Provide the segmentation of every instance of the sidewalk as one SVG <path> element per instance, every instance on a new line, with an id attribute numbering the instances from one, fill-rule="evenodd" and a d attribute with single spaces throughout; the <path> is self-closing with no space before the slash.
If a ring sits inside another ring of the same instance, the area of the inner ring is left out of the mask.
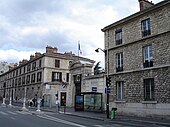
<path id="1" fill-rule="evenodd" d="M 142 117 L 130 116 L 116 115 L 115 119 L 107 119 L 106 115 L 105 113 L 97 112 L 81 111 L 75 111 L 74 108 L 67 107 L 65 111 L 65 113 L 64 113 L 64 109 L 62 108 L 60 108 L 60 113 L 68 115 L 70 115 L 80 117 L 93 119 L 97 120 L 114 122 L 115 121 L 128 121 L 142 123 L 149 123 L 157 125 L 168 126 L 170 126 L 170 119 L 164 119 L 156 118 Z M 56 111 L 55 107 L 51 108 L 48 108 L 44 107 L 40 109 L 43 111 L 45 111 L 56 112 Z"/>

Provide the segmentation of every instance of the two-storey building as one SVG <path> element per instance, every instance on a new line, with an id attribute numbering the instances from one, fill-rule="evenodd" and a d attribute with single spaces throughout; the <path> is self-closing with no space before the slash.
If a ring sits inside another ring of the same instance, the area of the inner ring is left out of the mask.
<path id="1" fill-rule="evenodd" d="M 108 51 L 108 57 L 106 56 L 107 61 L 108 59 L 108 65 L 106 70 L 108 70 L 108 74 L 111 78 L 112 82 L 112 87 L 111 85 L 112 92 L 110 95 L 110 108 L 117 107 L 119 114 L 127 114 L 143 116 L 170 116 L 170 0 L 165 0 L 155 5 L 147 0 L 139 0 L 140 7 L 140 11 L 123 19 L 105 27 L 102 30 L 105 36 L 105 50 Z"/>

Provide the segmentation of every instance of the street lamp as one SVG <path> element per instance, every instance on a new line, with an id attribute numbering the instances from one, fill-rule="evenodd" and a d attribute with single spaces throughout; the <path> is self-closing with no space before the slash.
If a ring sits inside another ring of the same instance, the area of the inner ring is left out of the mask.
<path id="1" fill-rule="evenodd" d="M 100 49 L 102 48 L 98 48 L 95 50 L 98 54 L 99 50 L 103 51 L 106 57 L 107 62 L 106 60 L 107 65 L 105 66 L 107 67 L 106 70 L 107 72 L 106 77 L 107 75 L 106 79 L 107 79 L 109 75 L 108 70 L 109 72 L 109 60 L 108 53 L 108 49 L 106 50 Z M 106 109 L 107 118 L 109 118 L 109 94 L 107 90 L 106 91 L 107 95 L 106 93 L 107 96 Z M 106 87 L 108 90 L 109 87 L 106 83 Z"/>

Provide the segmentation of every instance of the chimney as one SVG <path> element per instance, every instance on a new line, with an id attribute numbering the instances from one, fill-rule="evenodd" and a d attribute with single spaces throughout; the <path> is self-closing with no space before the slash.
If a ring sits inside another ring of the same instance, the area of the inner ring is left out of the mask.
<path id="1" fill-rule="evenodd" d="M 22 63 L 22 61 L 19 61 L 19 67 Z"/>
<path id="2" fill-rule="evenodd" d="M 30 55 L 30 60 L 34 59 L 34 55 Z"/>
<path id="3" fill-rule="evenodd" d="M 22 62 L 22 64 L 24 64 L 28 62 L 26 59 L 23 59 Z"/>
<path id="4" fill-rule="evenodd" d="M 138 0 L 139 2 L 140 7 L 140 11 L 141 11 L 154 5 L 151 0 L 151 2 L 150 2 L 147 0 Z"/>
<path id="5" fill-rule="evenodd" d="M 14 67 L 15 69 L 18 65 L 16 62 L 14 65 Z"/>
<path id="6" fill-rule="evenodd" d="M 35 58 L 39 57 L 41 54 L 40 52 L 36 52 L 35 54 Z"/>
<path id="7" fill-rule="evenodd" d="M 49 54 L 57 53 L 58 49 L 55 47 L 47 46 L 46 49 L 46 53 L 51 53 Z"/>

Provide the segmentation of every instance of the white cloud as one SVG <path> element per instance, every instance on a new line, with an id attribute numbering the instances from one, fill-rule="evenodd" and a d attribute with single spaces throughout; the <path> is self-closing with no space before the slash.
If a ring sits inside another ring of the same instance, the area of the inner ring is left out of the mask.
<path id="1" fill-rule="evenodd" d="M 34 55 L 36 51 L 24 52 L 26 51 L 18 51 L 10 49 L 11 50 L 5 50 L 7 51 L 1 50 L 0 51 L 0 55 L 1 61 L 8 61 L 12 63 L 17 63 L 22 60 L 24 59 L 28 59 L 29 60 L 31 54 L 33 54 Z"/>
<path id="2" fill-rule="evenodd" d="M 104 53 L 98 54 L 93 51 L 99 47 L 104 49 L 104 33 L 100 31 L 104 27 L 118 20 L 136 12 L 139 11 L 139 7 L 138 0 L 121 0 L 117 1 L 111 0 L 84 0 L 86 1 L 78 0 L 71 1 L 69 0 L 49 0 L 51 1 L 43 0 L 6 0 L 0 3 L 0 34 L 1 38 L 0 43 L 0 61 L 5 61 L 9 62 L 12 61 L 18 62 L 18 61 L 26 58 L 29 59 L 30 54 L 34 52 L 39 50 L 44 51 L 46 45 L 49 45 L 58 47 L 59 51 L 73 51 L 73 53 L 77 54 L 77 46 L 78 40 L 80 40 L 83 53 L 83 56 L 99 61 L 103 63 L 104 57 Z M 159 2 L 162 0 L 155 0 L 152 2 Z"/>

